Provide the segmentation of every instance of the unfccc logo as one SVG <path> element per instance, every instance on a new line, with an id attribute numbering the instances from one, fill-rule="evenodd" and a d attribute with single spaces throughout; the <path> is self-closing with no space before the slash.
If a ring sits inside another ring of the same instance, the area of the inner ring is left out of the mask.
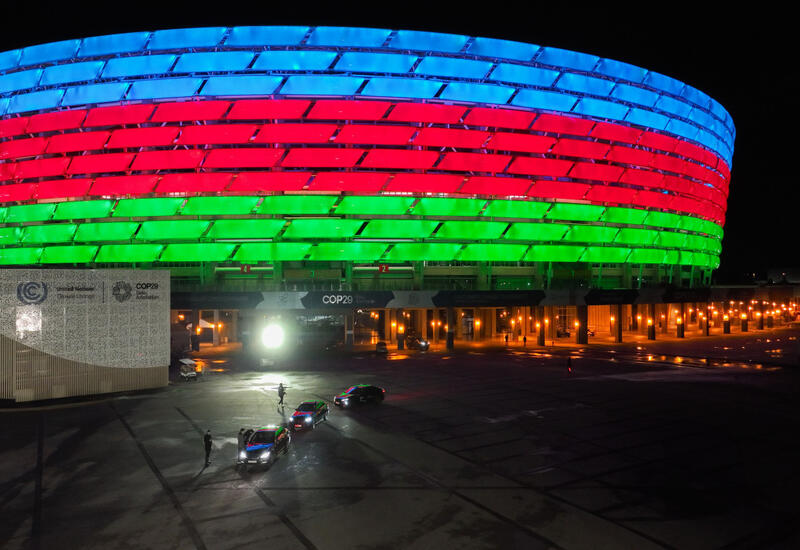
<path id="1" fill-rule="evenodd" d="M 333 294 L 329 295 L 324 295 L 322 298 L 322 304 L 332 304 L 336 305 L 341 304 L 353 304 L 353 295 L 348 295 Z"/>
<path id="2" fill-rule="evenodd" d="M 41 304 L 47 297 L 47 285 L 43 282 L 21 282 L 17 288 L 17 296 L 20 302 L 27 304 Z"/>
<path id="3" fill-rule="evenodd" d="M 118 281 L 113 285 L 112 290 L 112 294 L 117 301 L 121 303 L 131 298 L 132 292 L 132 288 L 130 284 L 124 281 Z"/>

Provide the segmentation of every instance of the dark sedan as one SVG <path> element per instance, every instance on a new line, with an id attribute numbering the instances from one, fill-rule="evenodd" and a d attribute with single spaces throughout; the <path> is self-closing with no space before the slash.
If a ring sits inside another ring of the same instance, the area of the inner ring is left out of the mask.
<path id="1" fill-rule="evenodd" d="M 370 402 L 378 403 L 383 401 L 385 397 L 385 389 L 375 386 L 363 384 L 352 386 L 342 393 L 334 397 L 334 405 L 341 407 L 348 407 L 359 404 L 364 404 Z"/>
<path id="2" fill-rule="evenodd" d="M 291 425 L 295 431 L 301 430 L 307 428 L 314 429 L 318 423 L 327 420 L 328 408 L 324 401 L 305 401 L 298 406 L 292 416 Z"/>
<path id="3" fill-rule="evenodd" d="M 263 465 L 270 464 L 276 460 L 278 455 L 287 453 L 291 442 L 291 436 L 286 428 L 279 426 L 265 426 L 254 430 L 248 435 L 244 444 L 244 448 L 240 449 L 236 464 L 241 465 L 254 464 Z"/>

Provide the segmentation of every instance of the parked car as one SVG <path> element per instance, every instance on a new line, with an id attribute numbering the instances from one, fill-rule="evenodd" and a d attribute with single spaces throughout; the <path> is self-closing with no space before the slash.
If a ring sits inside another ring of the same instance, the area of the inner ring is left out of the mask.
<path id="1" fill-rule="evenodd" d="M 355 405 L 371 402 L 381 403 L 385 397 L 385 389 L 375 386 L 362 384 L 352 386 L 342 393 L 334 397 L 334 405 L 341 407 L 349 407 Z"/>
<path id="2" fill-rule="evenodd" d="M 376 343 L 375 352 L 375 353 L 380 355 L 384 355 L 388 354 L 388 348 L 386 342 L 381 341 Z"/>

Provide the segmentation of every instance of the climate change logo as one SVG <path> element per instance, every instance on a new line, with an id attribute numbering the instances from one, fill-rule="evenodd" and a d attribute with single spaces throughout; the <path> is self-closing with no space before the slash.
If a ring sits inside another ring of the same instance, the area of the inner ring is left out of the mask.
<path id="1" fill-rule="evenodd" d="M 27 304 L 41 304 L 47 297 L 47 285 L 43 282 L 21 282 L 17 288 L 17 296 L 20 302 Z"/>
<path id="2" fill-rule="evenodd" d="M 131 298 L 132 292 L 132 288 L 130 284 L 124 281 L 118 281 L 113 285 L 112 289 L 112 293 L 114 297 L 117 301 L 121 303 L 126 301 Z"/>

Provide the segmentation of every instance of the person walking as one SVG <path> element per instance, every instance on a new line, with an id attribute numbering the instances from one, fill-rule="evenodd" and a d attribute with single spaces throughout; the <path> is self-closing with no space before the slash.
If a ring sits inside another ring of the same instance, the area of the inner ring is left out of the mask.
<path id="1" fill-rule="evenodd" d="M 282 383 L 279 383 L 278 390 L 279 401 L 279 405 L 284 405 L 285 388 Z"/>
<path id="2" fill-rule="evenodd" d="M 203 438 L 204 445 L 205 451 L 205 465 L 208 466 L 210 465 L 210 455 L 212 447 L 212 438 L 209 430 L 208 429 Z"/>

